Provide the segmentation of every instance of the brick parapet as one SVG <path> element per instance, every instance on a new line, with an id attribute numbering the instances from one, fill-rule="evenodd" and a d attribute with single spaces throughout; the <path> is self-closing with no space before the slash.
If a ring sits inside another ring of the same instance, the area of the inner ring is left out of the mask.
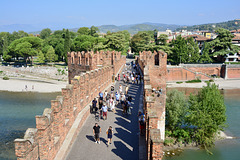
<path id="1" fill-rule="evenodd" d="M 140 69 L 140 70 L 144 72 L 144 88 L 143 101 L 144 107 L 143 105 L 145 115 L 146 123 L 146 135 L 147 155 L 148 159 L 163 159 L 163 151 L 162 149 L 163 145 L 163 141 L 165 137 L 165 107 L 166 91 L 167 61 L 167 54 L 161 51 L 157 52 L 148 52 L 144 51 L 139 53 L 139 56 L 136 61 Z M 161 94 L 154 91 L 161 90 Z"/>
<path id="2" fill-rule="evenodd" d="M 107 52 L 107 54 L 100 53 L 95 55 L 91 53 L 85 54 L 85 59 L 87 56 L 90 64 L 96 63 L 94 65 L 98 63 L 106 64 L 108 60 L 101 60 L 101 55 L 106 57 L 112 53 L 115 59 L 115 65 L 103 65 L 101 68 L 96 68 L 90 71 L 83 73 L 77 71 L 79 66 L 76 67 L 76 73 L 80 73 L 79 74 L 70 79 L 71 84 L 62 89 L 62 95 L 56 97 L 56 99 L 51 101 L 51 108 L 46 108 L 42 115 L 36 116 L 36 128 L 26 132 L 23 139 L 17 139 L 14 141 L 15 145 L 15 153 L 18 160 L 26 159 L 33 160 L 40 158 L 41 159 L 45 159 L 52 160 L 55 156 L 64 142 L 65 138 L 74 122 L 78 114 L 90 103 L 93 98 L 98 96 L 99 91 L 101 91 L 111 84 L 112 84 L 112 77 L 113 73 L 118 71 L 125 62 L 126 57 L 122 57 L 119 52 Z M 69 63 L 72 59 L 76 63 L 78 56 L 83 54 L 81 53 L 73 53 L 68 53 Z M 85 114 L 82 118 L 81 124 L 83 124 L 89 114 L 88 111 L 85 117 Z M 83 58 L 80 62 L 84 63 Z M 95 68 L 92 65 L 90 68 Z M 113 63 L 111 62 L 107 63 L 109 64 Z M 98 56 L 98 59 L 95 57 Z M 71 66 L 72 64 L 68 64 Z M 76 66 L 76 64 L 72 65 Z"/>

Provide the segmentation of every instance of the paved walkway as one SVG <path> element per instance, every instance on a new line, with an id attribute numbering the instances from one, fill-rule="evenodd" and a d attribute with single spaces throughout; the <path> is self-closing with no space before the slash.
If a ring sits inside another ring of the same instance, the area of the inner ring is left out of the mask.
<path id="1" fill-rule="evenodd" d="M 140 93 L 142 85 L 138 84 L 129 84 L 129 94 L 133 97 L 132 104 L 133 109 L 131 115 L 122 115 L 122 110 L 120 106 L 116 106 L 116 113 L 108 112 L 108 118 L 105 122 L 101 119 L 98 123 L 102 129 L 102 133 L 100 134 L 100 138 L 101 144 L 96 144 L 93 136 L 92 129 L 95 123 L 96 123 L 94 115 L 90 115 L 89 117 L 80 131 L 77 138 L 72 147 L 66 159 L 69 160 L 107 160 L 128 159 L 135 160 L 139 159 L 139 137 L 138 120 L 137 116 L 138 112 Z M 113 142 L 108 148 L 106 144 L 107 142 L 107 138 L 106 131 L 110 125 L 111 127 L 112 125 L 114 133 L 113 138 Z M 116 83 L 115 88 L 115 92 L 117 88 L 118 90 L 120 83 L 125 91 L 125 85 L 122 81 Z"/>

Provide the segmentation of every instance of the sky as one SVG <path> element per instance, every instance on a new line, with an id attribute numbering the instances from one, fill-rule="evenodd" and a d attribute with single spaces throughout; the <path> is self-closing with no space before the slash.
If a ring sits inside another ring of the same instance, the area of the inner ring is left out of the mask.
<path id="1" fill-rule="evenodd" d="M 220 22 L 236 19 L 240 19 L 240 0 L 184 0 L 83 0 L 9 0 L 0 0 L 0 25 L 21 24 L 43 25 L 48 26 L 58 26 L 73 27 L 108 25 L 120 25 L 141 23 L 148 22 L 169 24 L 188 25 L 211 23 Z"/>

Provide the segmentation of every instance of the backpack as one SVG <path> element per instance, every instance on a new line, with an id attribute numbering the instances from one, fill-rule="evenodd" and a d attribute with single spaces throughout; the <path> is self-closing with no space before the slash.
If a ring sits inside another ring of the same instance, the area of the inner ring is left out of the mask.
<path id="1" fill-rule="evenodd" d="M 142 126 L 144 126 L 144 121 L 142 119 L 140 122 L 141 127 Z"/>

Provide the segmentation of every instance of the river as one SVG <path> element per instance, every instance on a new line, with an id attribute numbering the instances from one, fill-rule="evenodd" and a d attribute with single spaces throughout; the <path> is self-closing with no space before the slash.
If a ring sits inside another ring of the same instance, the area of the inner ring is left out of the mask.
<path id="1" fill-rule="evenodd" d="M 226 104 L 227 123 L 228 127 L 226 128 L 224 132 L 229 136 L 238 137 L 237 139 L 228 140 L 224 140 L 216 142 L 215 147 L 209 150 L 213 151 L 213 155 L 209 155 L 205 150 L 198 149 L 200 150 L 186 150 L 178 156 L 168 157 L 163 158 L 166 160 L 239 160 L 240 158 L 240 124 L 239 126 L 240 118 L 240 91 L 239 89 L 237 90 L 221 90 L 221 92 L 224 96 L 225 106 Z M 195 93 L 200 89 L 186 88 L 176 88 L 179 90 L 184 91 L 187 95 L 190 93 Z"/>
<path id="2" fill-rule="evenodd" d="M 0 160 L 12 159 L 16 159 L 14 151 L 14 145 L 13 141 L 17 138 L 23 137 L 25 132 L 27 128 L 35 128 L 36 126 L 35 115 L 42 115 L 44 108 L 49 108 L 51 100 L 56 98 L 57 95 L 60 95 L 60 93 L 46 93 L 14 92 L 10 92 L 2 91 L 0 94 Z"/>

